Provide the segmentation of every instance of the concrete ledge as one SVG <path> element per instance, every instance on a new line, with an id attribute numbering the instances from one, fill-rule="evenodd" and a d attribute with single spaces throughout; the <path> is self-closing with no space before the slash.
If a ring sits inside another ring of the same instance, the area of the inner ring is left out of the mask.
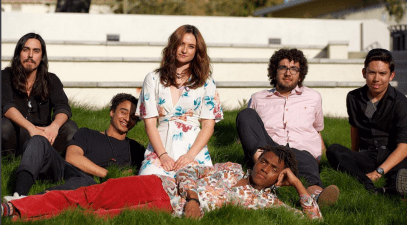
<path id="1" fill-rule="evenodd" d="M 143 86 L 143 82 L 126 82 L 121 82 L 63 82 L 64 88 L 139 88 Z M 308 82 L 304 82 L 305 86 L 313 88 L 322 88 L 326 87 L 331 88 L 347 88 L 351 87 L 354 88 L 364 86 L 366 82 L 350 82 L 322 81 L 321 82 L 315 81 Z M 254 81 L 241 82 L 225 81 L 216 82 L 217 88 L 270 88 L 271 86 L 269 82 L 258 82 Z M 397 87 L 398 85 L 397 81 L 391 81 L 391 86 Z"/>
<path id="2" fill-rule="evenodd" d="M 328 41 L 328 45 L 344 45 L 348 46 L 349 45 L 349 41 L 345 41 L 341 40 L 343 41 L 337 40 L 335 41 Z"/>
<path id="3" fill-rule="evenodd" d="M 126 42 L 104 41 L 71 41 L 47 40 L 46 43 L 48 45 L 52 44 L 53 45 L 92 45 L 115 46 L 160 46 L 165 47 L 167 44 L 167 42 Z M 287 48 L 310 49 L 322 49 L 326 47 L 325 45 L 284 45 L 268 44 L 270 45 L 264 44 L 235 44 L 213 43 L 207 43 L 207 47 L 224 47 L 247 48 L 279 48 L 277 49 L 283 48 Z M 0 41 L 3 43 L 11 43 L 15 44 L 19 41 L 17 40 L 4 39 Z"/>
<path id="4" fill-rule="evenodd" d="M 54 61 L 55 62 L 161 62 L 161 57 L 51 57 L 53 56 L 47 58 L 50 62 Z M 268 63 L 270 59 L 266 58 L 212 58 L 211 61 L 213 63 Z M 363 64 L 365 59 L 309 59 L 308 62 L 310 64 Z M 1 61 L 10 61 L 12 58 L 12 56 L 1 56 Z"/>
<path id="5" fill-rule="evenodd" d="M 124 82 L 62 82 L 64 86 L 64 88 L 133 88 L 142 87 L 143 83 L 144 82 L 126 82 L 122 81 Z"/>

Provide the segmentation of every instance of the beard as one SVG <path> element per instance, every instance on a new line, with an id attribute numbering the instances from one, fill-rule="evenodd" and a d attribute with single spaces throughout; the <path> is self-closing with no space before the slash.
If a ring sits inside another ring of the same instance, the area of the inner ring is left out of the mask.
<path id="1" fill-rule="evenodd" d="M 277 86 L 276 84 L 277 89 L 278 89 L 285 92 L 289 92 L 293 90 L 298 84 L 298 81 L 293 83 L 294 84 L 289 85 L 291 84 L 286 84 L 280 83 L 277 79 Z"/>
<path id="2" fill-rule="evenodd" d="M 28 59 L 23 62 L 27 62 L 29 61 L 33 63 L 31 64 L 24 64 L 22 65 L 26 74 L 29 74 L 36 70 L 37 70 L 38 66 L 35 65 L 33 60 L 32 59 Z"/>
<path id="3" fill-rule="evenodd" d="M 28 67 L 24 67 L 24 70 L 26 74 L 30 74 L 37 69 L 37 67 L 33 67 L 29 66 Z"/>

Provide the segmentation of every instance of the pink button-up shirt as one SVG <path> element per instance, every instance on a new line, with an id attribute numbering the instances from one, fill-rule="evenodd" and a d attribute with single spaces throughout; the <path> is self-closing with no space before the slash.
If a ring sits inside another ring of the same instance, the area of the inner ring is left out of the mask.
<path id="1" fill-rule="evenodd" d="M 324 129 L 324 124 L 321 97 L 318 92 L 302 85 L 301 89 L 298 85 L 290 94 L 289 97 L 282 96 L 275 88 L 258 92 L 253 94 L 249 103 L 249 107 L 255 109 L 261 118 L 264 124 L 266 130 L 272 139 L 277 143 L 285 146 L 288 142 L 290 147 L 300 150 L 306 150 L 312 154 L 315 158 L 320 158 L 322 151 L 321 138 L 318 132 Z"/>

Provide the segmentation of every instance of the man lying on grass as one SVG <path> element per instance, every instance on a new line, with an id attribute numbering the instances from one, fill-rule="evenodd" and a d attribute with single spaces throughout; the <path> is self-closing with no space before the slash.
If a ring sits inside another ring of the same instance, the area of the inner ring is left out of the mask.
<path id="1" fill-rule="evenodd" d="M 280 201 L 273 190 L 279 186 L 292 186 L 297 190 L 304 213 L 308 218 L 314 219 L 323 218 L 318 206 L 297 177 L 297 164 L 294 154 L 289 148 L 283 146 L 273 147 L 267 145 L 252 170 L 244 173 L 240 164 L 232 163 L 219 163 L 211 167 L 191 163 L 190 165 L 178 171 L 175 179 L 167 176 L 153 175 L 135 176 L 111 179 L 104 183 L 69 191 L 51 191 L 43 195 L 35 195 L 1 204 L 2 216 L 14 216 L 14 218 L 32 219 L 37 218 L 49 218 L 58 214 L 63 210 L 74 207 L 79 205 L 87 211 L 100 216 L 107 215 L 115 215 L 126 209 L 136 209 L 145 208 L 172 212 L 174 216 L 183 216 L 197 218 L 202 217 L 204 213 L 215 209 L 227 204 L 231 204 L 253 209 L 283 207 L 289 208 L 295 212 L 300 212 L 296 209 L 293 209 Z"/>

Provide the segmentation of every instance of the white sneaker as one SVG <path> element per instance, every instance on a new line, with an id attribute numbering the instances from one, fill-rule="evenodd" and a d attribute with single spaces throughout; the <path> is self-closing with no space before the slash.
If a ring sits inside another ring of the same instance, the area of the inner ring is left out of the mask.
<path id="1" fill-rule="evenodd" d="M 7 203 L 13 200 L 14 200 L 20 199 L 28 196 L 23 195 L 19 195 L 16 191 L 13 196 L 4 196 L 3 199 L 3 203 Z"/>

